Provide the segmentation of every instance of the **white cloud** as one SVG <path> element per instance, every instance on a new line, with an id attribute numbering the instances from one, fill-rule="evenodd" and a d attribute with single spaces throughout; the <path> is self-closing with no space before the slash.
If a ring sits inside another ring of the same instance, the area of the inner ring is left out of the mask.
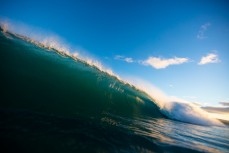
<path id="1" fill-rule="evenodd" d="M 220 62 L 220 61 L 217 54 L 211 53 L 210 53 L 207 55 L 202 57 L 199 63 L 197 64 L 202 65 L 210 63 L 216 63 Z"/>
<path id="2" fill-rule="evenodd" d="M 176 65 L 184 63 L 189 61 L 189 59 L 187 58 L 179 58 L 177 57 L 166 59 L 161 58 L 157 57 L 149 57 L 149 58 L 141 63 L 144 65 L 149 65 L 153 67 L 153 68 L 160 69 L 165 68 L 171 65 Z"/>
<path id="3" fill-rule="evenodd" d="M 132 58 L 125 58 L 124 60 L 129 63 L 130 63 L 134 62 Z"/>
<path id="4" fill-rule="evenodd" d="M 199 39 L 203 39 L 208 37 L 205 36 L 205 33 L 208 29 L 210 25 L 211 27 L 211 23 L 207 22 L 209 23 L 206 23 L 202 25 L 201 26 L 197 35 L 198 40 Z"/>
<path id="5" fill-rule="evenodd" d="M 134 62 L 133 58 L 129 57 L 125 57 L 120 55 L 116 55 L 114 59 L 124 61 L 128 63 L 133 63 Z"/>

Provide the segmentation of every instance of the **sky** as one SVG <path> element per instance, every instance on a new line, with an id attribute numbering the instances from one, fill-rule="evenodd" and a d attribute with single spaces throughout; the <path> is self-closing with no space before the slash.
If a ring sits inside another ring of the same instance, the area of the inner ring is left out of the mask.
<path id="1" fill-rule="evenodd" d="M 37 1 L 23 0 L 2 0 L 0 7 L 0 18 L 6 18 L 55 33 L 77 49 L 96 58 L 120 76 L 125 78 L 136 78 L 151 83 L 168 95 L 178 97 L 190 101 L 198 103 L 204 106 L 219 106 L 223 103 L 229 103 L 229 2 L 220 0 L 170 0 L 130 0 L 107 0 L 55 1 L 41 0 Z"/>

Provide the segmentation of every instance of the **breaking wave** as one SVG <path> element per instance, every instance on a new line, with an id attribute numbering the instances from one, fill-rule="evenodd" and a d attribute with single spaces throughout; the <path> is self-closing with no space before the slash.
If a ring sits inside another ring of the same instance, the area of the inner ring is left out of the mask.
<path id="1" fill-rule="evenodd" d="M 90 92 L 101 93 L 97 98 L 107 101 L 107 103 L 115 103 L 115 105 L 111 105 L 102 107 L 100 108 L 106 108 L 108 112 L 111 111 L 117 112 L 126 113 L 121 107 L 129 107 L 134 108 L 139 111 L 141 115 L 150 115 L 153 117 L 157 116 L 161 117 L 165 116 L 171 119 L 175 120 L 194 124 L 210 126 L 213 125 L 220 126 L 224 125 L 218 120 L 214 118 L 208 113 L 197 106 L 193 104 L 177 98 L 172 98 L 166 95 L 161 91 L 149 83 L 142 81 L 135 80 L 129 79 L 122 79 L 119 75 L 115 74 L 112 70 L 105 67 L 97 60 L 90 58 L 86 56 L 82 56 L 79 52 L 73 50 L 61 40 L 58 36 L 54 35 L 48 36 L 45 33 L 44 35 L 38 34 L 31 30 L 26 26 L 14 25 L 9 22 L 1 22 L 1 32 L 5 37 L 13 39 L 20 39 L 33 44 L 47 51 L 54 51 L 62 56 L 67 57 L 73 60 L 77 63 L 85 64 L 99 71 L 95 74 L 91 74 L 91 77 L 96 77 L 96 79 L 90 78 L 90 80 L 84 80 L 84 82 L 93 82 L 91 80 L 99 80 L 101 85 L 97 86 L 98 90 L 96 91 L 89 88 L 85 88 L 85 90 L 81 90 L 81 94 L 87 94 L 82 92 L 88 92 L 88 90 L 93 90 Z M 84 79 L 89 79 L 89 78 L 82 76 L 81 81 Z M 75 90 L 76 87 L 71 87 Z M 89 102 L 93 99 L 88 99 Z M 96 104 L 99 105 L 106 105 L 104 104 Z M 100 97 L 105 96 L 106 98 Z M 150 108 L 151 110 L 147 109 Z"/>

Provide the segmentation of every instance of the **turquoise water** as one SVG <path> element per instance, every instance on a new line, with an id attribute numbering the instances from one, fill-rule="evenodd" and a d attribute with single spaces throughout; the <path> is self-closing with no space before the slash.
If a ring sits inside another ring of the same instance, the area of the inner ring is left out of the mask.
<path id="1" fill-rule="evenodd" d="M 11 152 L 109 152 L 228 152 L 229 146 L 229 130 L 227 125 L 221 127 L 215 126 L 201 126 L 172 120 L 165 116 L 151 98 L 146 94 L 127 84 L 122 83 L 116 78 L 100 71 L 94 67 L 77 60 L 59 54 L 53 50 L 44 49 L 23 40 L 8 33 L 7 37 L 1 33 L 0 38 L 1 84 L 0 123 L 0 137 L 3 148 Z"/>

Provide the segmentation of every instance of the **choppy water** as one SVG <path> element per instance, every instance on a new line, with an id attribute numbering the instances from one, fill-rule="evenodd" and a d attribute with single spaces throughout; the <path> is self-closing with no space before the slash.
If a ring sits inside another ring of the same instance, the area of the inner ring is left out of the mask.
<path id="1" fill-rule="evenodd" d="M 127 84 L 124 84 L 114 77 L 100 71 L 94 67 L 84 63 L 65 56 L 60 55 L 53 51 L 38 47 L 10 34 L 6 37 L 1 32 L 0 37 L 1 86 L 0 119 L 0 137 L 3 149 L 8 150 L 8 152 L 94 152 L 229 152 L 229 130 L 227 125 L 223 126 L 201 126 L 172 120 L 162 114 L 159 108 L 150 97 L 146 94 Z"/>

